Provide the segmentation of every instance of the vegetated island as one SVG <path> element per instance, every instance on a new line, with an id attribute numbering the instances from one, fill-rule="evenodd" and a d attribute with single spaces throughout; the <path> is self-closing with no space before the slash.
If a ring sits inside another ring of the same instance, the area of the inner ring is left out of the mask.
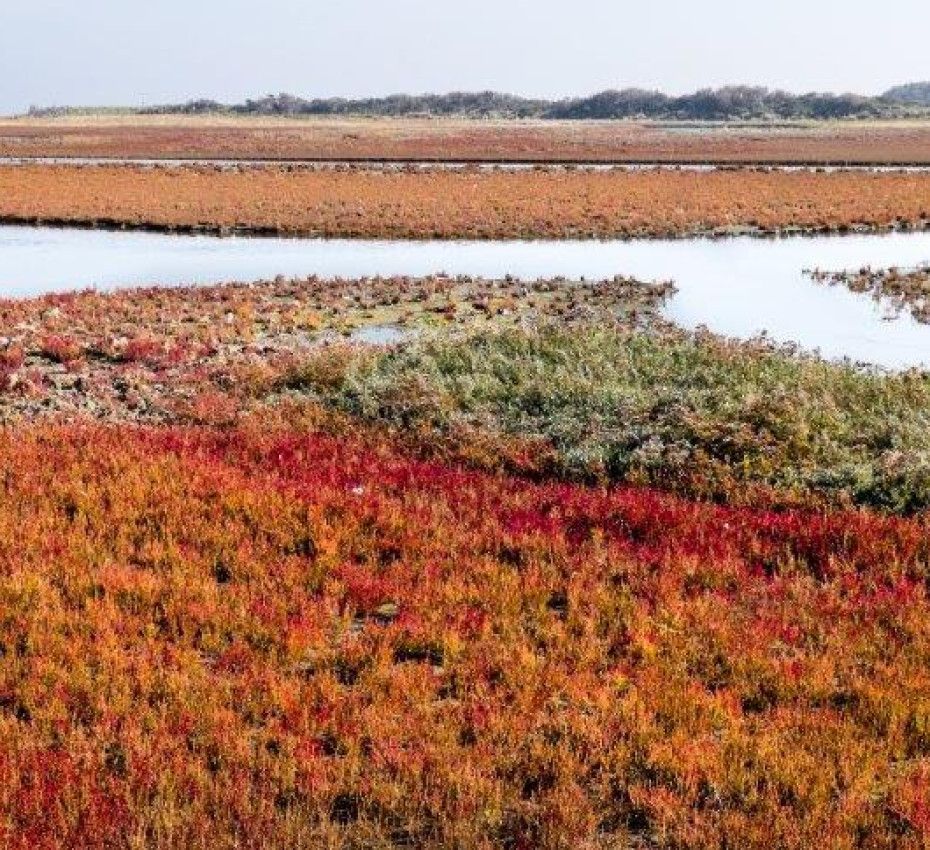
<path id="1" fill-rule="evenodd" d="M 239 233 L 365 238 L 616 238 L 823 232 L 925 228 L 930 217 L 930 173 L 788 172 L 745 170 L 701 172 L 668 170 L 606 171 L 551 169 L 496 171 L 434 169 L 304 168 L 285 166 L 172 166 L 0 165 L 0 220 L 8 223 L 76 225 L 222 234 Z"/>
<path id="2" fill-rule="evenodd" d="M 907 311 L 920 324 L 930 324 L 930 264 L 923 264 L 913 268 L 892 267 L 883 269 L 865 267 L 855 270 L 831 270 L 813 269 L 806 272 L 814 281 L 832 286 L 841 285 L 856 293 L 868 293 L 878 302 L 888 305 L 896 315 Z"/>

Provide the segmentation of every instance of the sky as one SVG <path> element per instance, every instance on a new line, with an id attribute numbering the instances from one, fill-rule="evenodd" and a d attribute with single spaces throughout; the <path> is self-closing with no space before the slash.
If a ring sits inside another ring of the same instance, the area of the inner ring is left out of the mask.
<path id="1" fill-rule="evenodd" d="M 230 102 L 283 91 L 306 97 L 353 96 L 491 89 L 530 96 L 561 97 L 630 86 L 660 89 L 673 94 L 732 83 L 758 84 L 797 92 L 819 90 L 877 93 L 900 82 L 930 79 L 926 34 L 930 29 L 930 4 L 925 0 L 842 0 L 773 0 L 763 3 L 741 0 L 475 0 L 451 3 L 441 0 L 193 0 L 0 0 L 0 113 L 20 112 L 32 105 L 147 105 L 207 97 Z"/>

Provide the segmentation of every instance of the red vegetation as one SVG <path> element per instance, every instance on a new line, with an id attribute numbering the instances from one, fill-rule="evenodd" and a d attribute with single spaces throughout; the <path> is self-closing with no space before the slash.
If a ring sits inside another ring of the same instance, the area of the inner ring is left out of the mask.
<path id="1" fill-rule="evenodd" d="M 459 846 L 464 847 L 922 847 L 930 838 L 927 798 L 930 769 L 930 614 L 926 586 L 930 541 L 926 521 L 885 518 L 863 513 L 803 513 L 717 508 L 645 490 L 546 485 L 412 461 L 376 438 L 278 430 L 257 420 L 234 431 L 43 425 L 0 434 L 0 751 L 0 843 L 10 848 L 79 847 Z"/>
<path id="2" fill-rule="evenodd" d="M 458 171 L 296 170 L 280 167 L 224 169 L 201 166 L 178 168 L 39 166 L 0 166 L 0 219 L 11 221 L 97 224 L 213 232 L 233 231 L 351 237 L 432 238 L 606 237 L 663 236 L 751 229 L 767 233 L 787 229 L 827 231 L 863 226 L 886 228 L 904 224 L 923 226 L 930 218 L 930 173 L 905 173 L 713 171 L 708 173 L 680 171 Z"/>
<path id="3" fill-rule="evenodd" d="M 83 351 L 79 343 L 70 336 L 56 335 L 48 335 L 43 338 L 39 346 L 39 351 L 41 355 L 55 363 L 65 364 L 81 359 Z"/>

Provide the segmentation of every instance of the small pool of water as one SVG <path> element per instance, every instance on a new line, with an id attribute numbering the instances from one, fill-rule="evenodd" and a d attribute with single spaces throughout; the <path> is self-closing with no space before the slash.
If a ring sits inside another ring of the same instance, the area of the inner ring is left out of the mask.
<path id="1" fill-rule="evenodd" d="M 702 325 L 727 336 L 748 337 L 764 332 L 777 342 L 793 342 L 830 358 L 848 358 L 892 368 L 930 367 L 930 326 L 920 325 L 907 315 L 894 318 L 870 297 L 850 293 L 845 288 L 817 285 L 802 274 L 804 269 L 818 267 L 830 270 L 913 266 L 930 261 L 930 232 L 811 237 L 604 241 L 429 241 L 421 242 L 189 236 L 8 226 L 0 228 L 0 296 L 26 296 L 91 287 L 106 289 L 122 286 L 196 284 L 267 279 L 276 275 L 338 277 L 425 275 L 438 272 L 500 278 L 508 273 L 521 278 L 556 277 L 600 279 L 622 274 L 646 280 L 674 280 L 679 291 L 666 308 L 667 317 L 690 329 Z"/>
<path id="2" fill-rule="evenodd" d="M 349 336 L 352 340 L 372 345 L 392 345 L 403 341 L 409 338 L 410 332 L 403 328 L 391 325 L 370 325 L 354 329 Z"/>

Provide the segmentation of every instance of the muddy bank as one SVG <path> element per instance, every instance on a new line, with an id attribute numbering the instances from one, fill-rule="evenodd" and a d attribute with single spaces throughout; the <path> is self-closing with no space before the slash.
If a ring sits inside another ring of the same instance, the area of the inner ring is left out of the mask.
<path id="1" fill-rule="evenodd" d="M 194 224 L 167 224 L 106 218 L 73 219 L 67 218 L 47 218 L 40 216 L 0 216 L 0 225 L 149 233 L 184 236 L 299 238 L 402 238 L 419 241 L 436 239 L 451 240 L 475 239 L 474 234 L 443 234 L 437 237 L 434 233 L 412 232 L 398 236 L 330 233 L 317 230 L 297 231 L 290 229 L 282 230 L 272 226 L 229 226 L 206 223 Z M 715 227 L 711 229 L 698 227 L 665 231 L 645 229 L 617 234 L 566 234 L 563 238 L 601 240 L 609 239 L 632 240 L 704 239 L 723 239 L 741 236 L 764 238 L 803 237 L 854 234 L 870 234 L 918 232 L 930 229 L 930 219 L 870 224 L 827 224 L 812 226 L 790 225 L 766 228 L 749 225 L 731 225 Z M 544 239 L 559 238 L 558 234 L 533 234 L 499 237 L 503 239 Z"/>
<path id="2" fill-rule="evenodd" d="M 454 331 L 479 326 L 529 326 L 552 321 L 566 328 L 585 322 L 629 328 L 648 326 L 663 327 L 657 312 L 674 287 L 669 284 L 646 284 L 624 278 L 581 285 L 558 280 L 529 282 L 434 276 L 427 278 L 381 278 L 352 280 L 296 279 L 190 288 L 150 288 L 104 294 L 90 291 L 23 300 L 0 300 L 0 422 L 48 416 L 136 422 L 167 422 L 234 419 L 264 397 L 276 382 L 321 348 L 356 350 L 398 344 L 428 328 Z"/>

